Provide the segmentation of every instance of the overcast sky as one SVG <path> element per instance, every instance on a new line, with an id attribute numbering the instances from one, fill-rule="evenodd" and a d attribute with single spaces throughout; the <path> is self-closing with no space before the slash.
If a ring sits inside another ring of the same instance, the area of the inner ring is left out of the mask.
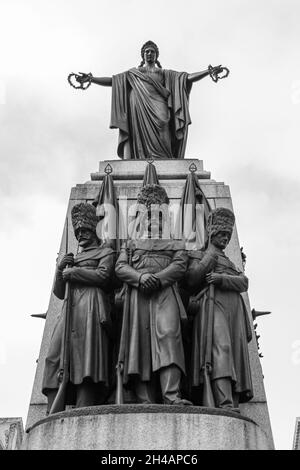
<path id="1" fill-rule="evenodd" d="M 300 2 L 296 0 L 186 0 L 116 0 L 109 2 L 102 0 L 0 0 L 0 162 L 1 246 L 0 389 L 0 416 L 22 416 L 25 422 L 44 325 L 44 320 L 30 318 L 30 314 L 46 312 L 71 186 L 88 181 L 91 172 L 97 171 L 99 160 L 116 158 L 117 132 L 109 129 L 111 89 L 92 85 L 87 92 L 73 90 L 65 79 L 71 71 L 91 72 L 95 75 L 110 76 L 139 64 L 141 44 L 150 39 L 159 44 L 161 66 L 180 71 L 195 72 L 217 64 L 227 65 L 231 71 L 229 78 L 215 84 L 208 78 L 194 85 L 191 95 L 190 111 L 193 123 L 190 127 L 186 157 L 203 159 L 205 169 L 211 171 L 213 179 L 226 182 L 231 189 L 240 241 L 247 255 L 246 273 L 250 280 L 249 296 L 253 308 L 272 311 L 272 315 L 258 320 L 266 391 L 276 447 L 291 449 L 296 416 L 300 416 L 300 323 L 298 262 L 300 265 L 300 164 L 299 160 L 300 100 Z"/>

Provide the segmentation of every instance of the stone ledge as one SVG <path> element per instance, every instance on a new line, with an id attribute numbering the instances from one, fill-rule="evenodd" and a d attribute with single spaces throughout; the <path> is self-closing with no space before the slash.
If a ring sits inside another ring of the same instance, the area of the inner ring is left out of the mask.
<path id="1" fill-rule="evenodd" d="M 160 159 L 153 162 L 156 169 L 159 179 L 174 180 L 181 179 L 185 179 L 190 170 L 189 169 L 191 163 L 197 167 L 196 173 L 199 179 L 210 179 L 210 172 L 203 171 L 203 161 L 196 159 Z M 105 169 L 108 164 L 112 167 L 114 180 L 126 180 L 130 179 L 137 180 L 143 179 L 145 170 L 148 163 L 147 160 L 107 160 L 99 162 L 99 171 L 91 174 L 91 181 L 97 181 L 102 180 L 105 174 Z"/>
<path id="2" fill-rule="evenodd" d="M 114 180 L 119 181 L 125 180 L 126 181 L 130 179 L 138 180 L 142 180 L 144 177 L 144 171 L 139 173 L 135 173 L 133 176 L 132 173 L 122 173 L 124 174 L 114 172 L 113 174 Z M 175 173 L 177 174 L 172 173 L 166 174 L 168 173 L 157 173 L 159 180 L 185 180 L 187 176 L 188 172 L 184 173 Z M 197 175 L 199 179 L 210 179 L 211 172 L 207 171 L 196 171 L 196 175 Z M 95 172 L 97 173 L 91 173 L 91 181 L 102 181 L 104 177 L 105 173 Z"/>
<path id="3" fill-rule="evenodd" d="M 221 183 L 210 180 L 199 180 L 201 188 L 208 199 L 230 198 L 230 191 L 228 186 L 221 182 Z M 70 199 L 75 200 L 92 200 L 98 195 L 101 182 L 94 181 L 83 184 L 79 184 L 72 188 Z M 114 184 L 117 198 L 121 195 L 126 195 L 130 199 L 136 199 L 137 194 L 140 190 L 142 181 L 132 180 L 126 180 L 122 181 L 118 180 L 114 180 Z M 160 180 L 160 184 L 165 188 L 170 199 L 180 199 L 182 195 L 185 179 L 183 180 Z"/>
<path id="4" fill-rule="evenodd" d="M 157 404 L 126 404 L 122 405 L 107 405 L 78 408 L 56 413 L 36 422 L 29 428 L 25 431 L 28 433 L 34 428 L 50 421 L 66 418 L 88 416 L 114 414 L 141 414 L 139 413 L 147 414 L 151 413 L 186 414 L 198 414 L 211 415 L 235 418 L 250 422 L 256 425 L 254 421 L 247 417 L 243 416 L 238 413 L 216 408 L 211 408 L 196 406 L 161 405 Z"/>

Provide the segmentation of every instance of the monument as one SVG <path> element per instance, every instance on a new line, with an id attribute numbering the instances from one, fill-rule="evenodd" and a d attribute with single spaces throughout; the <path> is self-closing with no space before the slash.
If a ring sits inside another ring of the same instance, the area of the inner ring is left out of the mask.
<path id="1" fill-rule="evenodd" d="M 255 339 L 247 290 L 248 280 L 244 272 L 229 187 L 213 180 L 200 160 L 184 158 L 189 120 L 188 100 L 192 84 L 208 75 L 215 81 L 230 74 L 226 67 L 218 66 L 193 74 L 162 69 L 158 60 L 159 50 L 150 40 L 141 49 L 142 61 L 140 66 L 113 77 L 94 77 L 90 74 L 69 74 L 69 84 L 84 89 L 92 83 L 112 87 L 111 127 L 119 129 L 118 158 L 100 162 L 99 170 L 91 175 L 91 181 L 72 187 L 56 271 L 27 419 L 24 449 L 171 449 L 272 449 L 273 441 L 260 363 Z"/>

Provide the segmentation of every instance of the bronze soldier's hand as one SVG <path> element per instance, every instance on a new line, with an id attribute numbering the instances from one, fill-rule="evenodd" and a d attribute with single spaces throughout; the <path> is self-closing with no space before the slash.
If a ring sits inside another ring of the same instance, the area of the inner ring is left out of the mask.
<path id="1" fill-rule="evenodd" d="M 150 273 L 143 273 L 140 279 L 140 286 L 142 290 L 146 290 L 148 291 L 155 290 L 159 288 L 160 283 L 159 279 L 155 277 L 156 276 Z"/>
<path id="2" fill-rule="evenodd" d="M 58 266 L 58 269 L 62 271 L 63 270 L 67 267 L 67 265 L 73 266 L 74 264 L 74 254 L 72 253 L 67 253 L 62 259 Z"/>
<path id="3" fill-rule="evenodd" d="M 63 270 L 62 275 L 64 281 L 69 281 L 71 278 L 71 273 L 73 268 L 67 268 Z"/>
<path id="4" fill-rule="evenodd" d="M 209 284 L 215 284 L 213 285 L 220 284 L 222 281 L 222 274 L 212 272 L 206 275 L 206 280 L 208 283 Z"/>

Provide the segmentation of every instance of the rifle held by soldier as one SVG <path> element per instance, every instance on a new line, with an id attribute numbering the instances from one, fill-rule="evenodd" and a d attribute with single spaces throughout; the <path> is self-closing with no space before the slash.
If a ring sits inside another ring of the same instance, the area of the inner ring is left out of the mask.
<path id="1" fill-rule="evenodd" d="M 120 341 L 118 359 L 116 370 L 116 404 L 120 405 L 124 403 L 123 379 L 124 375 L 124 365 L 126 360 L 126 356 L 128 352 L 129 325 L 130 308 L 130 304 L 131 290 L 129 285 L 125 283 L 125 294 L 123 308 L 123 313 L 121 334 Z M 131 267 L 132 261 L 132 249 L 127 247 L 126 249 L 128 253 L 128 263 Z"/>

